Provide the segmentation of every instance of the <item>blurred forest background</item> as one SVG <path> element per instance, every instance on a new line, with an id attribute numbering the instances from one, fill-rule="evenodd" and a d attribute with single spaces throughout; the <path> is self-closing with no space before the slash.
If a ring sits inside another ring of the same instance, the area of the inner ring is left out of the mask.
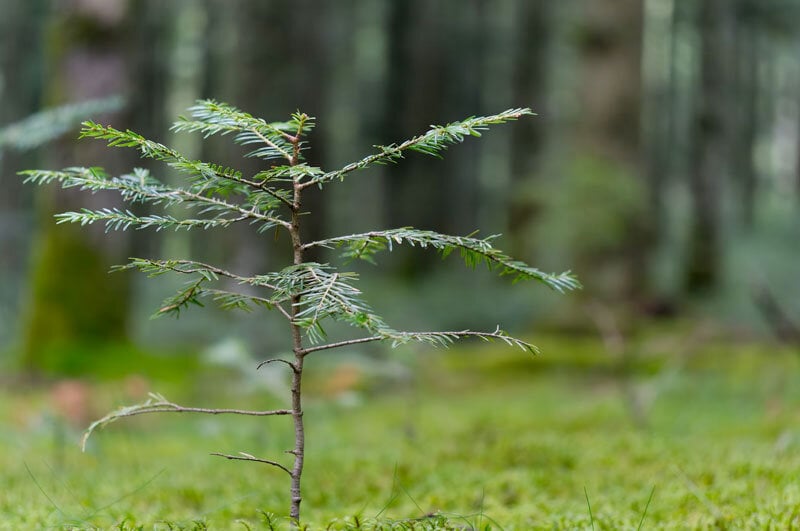
<path id="1" fill-rule="evenodd" d="M 14 135 L 14 124 L 48 107 L 117 96 L 125 102 L 118 111 L 82 116 L 130 129 L 196 157 L 254 172 L 259 169 L 231 143 L 170 134 L 168 125 L 198 98 L 216 98 L 274 122 L 299 109 L 318 118 L 309 159 L 327 169 L 364 156 L 374 145 L 404 140 L 438 123 L 530 105 L 539 116 L 488 132 L 484 139 L 451 148 L 442 161 L 413 154 L 400 165 L 377 168 L 308 199 L 305 208 L 322 214 L 305 236 L 309 239 L 377 228 L 408 226 L 464 235 L 503 233 L 498 246 L 545 270 L 574 270 L 586 287 L 580 294 L 558 298 L 537 287 L 519 287 L 414 249 L 393 252 L 385 269 L 358 265 L 367 299 L 398 328 L 487 328 L 497 323 L 522 334 L 548 329 L 596 332 L 589 308 L 604 308 L 627 330 L 656 319 L 712 323 L 747 338 L 799 340 L 800 125 L 800 0 L 517 0 L 291 1 L 201 0 L 0 0 L 0 353 L 3 365 L 75 375 L 97 360 L 85 353 L 126 345 L 163 352 L 217 345 L 233 338 L 246 351 L 276 350 L 288 344 L 263 316 L 221 315 L 212 310 L 190 312 L 179 321 L 146 319 L 180 279 L 151 281 L 133 273 L 106 274 L 110 266 L 132 256 L 169 257 L 194 256 L 248 274 L 283 266 L 290 244 L 259 236 L 246 227 L 224 233 L 113 233 L 54 224 L 53 212 L 110 204 L 117 199 L 23 185 L 16 171 L 93 164 L 117 173 L 151 163 L 93 141 L 76 142 L 77 124 L 60 138 L 37 147 Z M 158 176 L 168 169 L 152 163 Z"/>

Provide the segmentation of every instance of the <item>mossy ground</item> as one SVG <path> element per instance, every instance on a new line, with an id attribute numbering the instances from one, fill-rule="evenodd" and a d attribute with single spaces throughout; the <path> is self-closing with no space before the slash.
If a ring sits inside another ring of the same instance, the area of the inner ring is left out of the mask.
<path id="1" fill-rule="evenodd" d="M 769 346 L 708 345 L 677 362 L 678 353 L 643 354 L 634 365 L 626 395 L 620 374 L 596 341 L 547 338 L 539 342 L 546 354 L 534 359 L 494 346 L 428 354 L 414 362 L 425 373 L 395 391 L 362 394 L 362 400 L 330 399 L 330 365 L 323 363 L 311 379 L 306 410 L 308 454 L 304 479 L 303 517 L 310 529 L 438 528 L 519 529 L 637 529 L 643 520 L 642 529 L 800 529 L 800 356 Z M 242 451 L 278 459 L 291 442 L 290 422 L 277 419 L 159 415 L 121 421 L 95 434 L 87 453 L 79 453 L 76 433 L 51 416 L 47 391 L 3 391 L 0 414 L 0 529 L 76 528 L 165 529 L 265 529 L 286 527 L 288 481 L 283 473 L 270 467 L 221 460 L 208 453 Z M 194 385 L 166 384 L 168 397 L 202 404 L 274 406 L 270 397 L 222 393 L 204 378 Z M 126 400 L 124 386 L 107 382 L 91 387 L 93 408 L 102 408 Z M 626 397 L 636 396 L 645 413 L 646 427 L 635 426 Z M 273 524 L 261 511 L 274 513 Z"/>

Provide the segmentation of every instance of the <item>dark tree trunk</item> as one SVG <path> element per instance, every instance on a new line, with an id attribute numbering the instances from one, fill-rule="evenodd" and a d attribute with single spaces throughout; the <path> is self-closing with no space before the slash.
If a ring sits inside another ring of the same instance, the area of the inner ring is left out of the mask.
<path id="1" fill-rule="evenodd" d="M 731 9 L 727 0 L 703 0 L 700 6 L 697 25 L 701 39 L 699 84 L 692 133 L 692 161 L 690 187 L 692 204 L 692 220 L 685 276 L 686 287 L 689 292 L 701 292 L 714 288 L 719 281 L 721 265 L 721 196 L 728 172 L 728 127 L 726 111 L 728 102 L 727 83 L 730 79 L 727 49 L 729 37 Z"/>
<path id="2" fill-rule="evenodd" d="M 446 63 L 445 42 L 441 41 L 440 27 L 443 23 L 443 10 L 448 4 L 416 0 L 392 2 L 387 18 L 388 33 L 387 56 L 389 60 L 383 126 L 384 133 L 380 143 L 389 143 L 409 138 L 425 130 L 429 124 L 442 121 L 443 95 L 447 90 L 445 73 Z M 401 165 L 386 166 L 386 224 L 391 227 L 412 226 L 438 230 L 447 216 L 442 207 L 445 195 L 445 185 L 441 165 L 412 153 Z M 399 274 L 412 277 L 425 270 L 431 255 L 398 254 Z"/>
<path id="3" fill-rule="evenodd" d="M 546 126 L 554 119 L 546 107 L 548 58 L 551 52 L 551 25 L 555 23 L 551 16 L 552 6 L 550 2 L 536 1 L 521 1 L 514 28 L 516 37 L 512 86 L 512 105 L 527 106 L 540 113 L 537 117 L 516 124 L 511 132 L 511 195 L 508 199 L 508 232 L 511 239 L 511 250 L 514 256 L 527 257 L 532 253 L 526 231 L 536 220 L 538 212 L 536 201 L 531 192 L 536 185 L 538 164 L 543 145 Z"/>

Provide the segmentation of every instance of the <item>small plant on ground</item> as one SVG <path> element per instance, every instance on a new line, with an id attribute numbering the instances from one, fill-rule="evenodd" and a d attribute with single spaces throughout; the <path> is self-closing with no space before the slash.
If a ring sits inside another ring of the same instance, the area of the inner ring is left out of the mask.
<path id="1" fill-rule="evenodd" d="M 129 209 L 107 208 L 57 214 L 58 222 L 103 223 L 109 231 L 136 228 L 172 229 L 225 228 L 240 222 L 252 224 L 262 233 L 273 230 L 287 232 L 293 252 L 293 262 L 280 271 L 248 276 L 194 260 L 134 258 L 120 269 L 134 268 L 154 276 L 173 272 L 190 278 L 185 287 L 166 300 L 157 315 L 176 315 L 191 305 L 210 298 L 224 308 L 249 310 L 258 307 L 274 310 L 285 319 L 292 342 L 292 359 L 267 359 L 258 364 L 285 363 L 291 370 L 291 408 L 263 411 L 185 407 L 154 393 L 146 403 L 122 408 L 91 424 L 84 437 L 84 443 L 93 430 L 124 417 L 148 413 L 181 412 L 292 417 L 295 435 L 290 464 L 246 454 L 214 454 L 228 459 L 267 464 L 290 476 L 290 519 L 299 525 L 305 445 L 302 399 L 303 366 L 311 353 L 380 340 L 395 346 L 413 342 L 445 347 L 457 339 L 473 337 L 488 341 L 497 340 L 533 353 L 536 347 L 497 328 L 491 331 L 399 331 L 389 326 L 362 298 L 355 273 L 343 271 L 330 264 L 306 261 L 305 252 L 312 248 L 340 249 L 344 258 L 373 261 L 376 254 L 402 244 L 435 249 L 444 257 L 457 250 L 469 267 L 482 263 L 515 280 L 536 280 L 561 293 L 580 286 L 571 273 L 549 274 L 512 259 L 492 245 L 493 237 L 452 236 L 408 227 L 332 237 L 317 241 L 303 241 L 301 228 L 310 213 L 302 209 L 303 192 L 310 187 L 324 188 L 372 165 L 396 162 L 410 150 L 438 157 L 444 149 L 489 127 L 532 114 L 529 109 L 512 109 L 492 116 L 476 117 L 429 129 L 426 133 L 397 144 L 378 146 L 374 154 L 330 172 L 304 162 L 305 138 L 314 125 L 314 119 L 298 111 L 286 122 L 269 123 L 223 103 L 203 100 L 190 109 L 191 117 L 181 119 L 173 125 L 173 131 L 211 135 L 231 135 L 236 143 L 254 148 L 246 155 L 264 160 L 265 168 L 253 175 L 187 157 L 173 149 L 132 132 L 85 121 L 80 136 L 108 141 L 108 146 L 135 148 L 145 157 L 164 162 L 187 177 L 184 186 L 170 186 L 139 167 L 126 175 L 114 177 L 95 167 L 74 167 L 59 171 L 32 170 L 23 172 L 27 181 L 39 184 L 54 182 L 92 192 L 114 190 L 130 203 L 145 203 L 167 209 L 180 204 L 196 214 L 182 219 L 169 214 L 141 214 Z M 341 341 L 328 341 L 323 323 L 329 320 L 340 321 L 363 331 L 363 336 Z M 245 293 L 219 287 L 218 281 L 225 278 L 248 288 Z"/>

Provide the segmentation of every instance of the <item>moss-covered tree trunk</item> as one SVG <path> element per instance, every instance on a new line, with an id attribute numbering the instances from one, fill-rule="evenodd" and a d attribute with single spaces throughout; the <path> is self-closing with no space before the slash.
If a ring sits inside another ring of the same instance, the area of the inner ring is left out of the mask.
<path id="1" fill-rule="evenodd" d="M 83 193 L 79 202 L 74 194 L 42 189 L 36 201 L 39 229 L 32 252 L 30 288 L 22 330 L 22 367 L 30 373 L 65 370 L 70 366 L 69 356 L 84 355 L 86 348 L 125 340 L 129 293 L 128 276 L 108 274 L 111 265 L 125 260 L 128 241 L 125 237 L 102 238 L 102 226 L 87 231 L 71 226 L 53 224 L 52 213 L 74 210 L 87 205 Z M 47 105 L 52 105 L 121 93 L 129 83 L 124 41 L 128 4 L 125 0 L 106 0 L 102 3 L 72 0 L 60 3 L 49 22 L 45 80 L 51 91 L 45 95 Z M 82 142 L 79 147 L 70 139 L 48 149 L 48 164 L 67 167 L 80 161 L 106 167 L 111 171 L 124 168 L 126 161 L 97 144 Z M 90 202 L 107 206 L 116 199 L 100 194 L 90 197 Z"/>

